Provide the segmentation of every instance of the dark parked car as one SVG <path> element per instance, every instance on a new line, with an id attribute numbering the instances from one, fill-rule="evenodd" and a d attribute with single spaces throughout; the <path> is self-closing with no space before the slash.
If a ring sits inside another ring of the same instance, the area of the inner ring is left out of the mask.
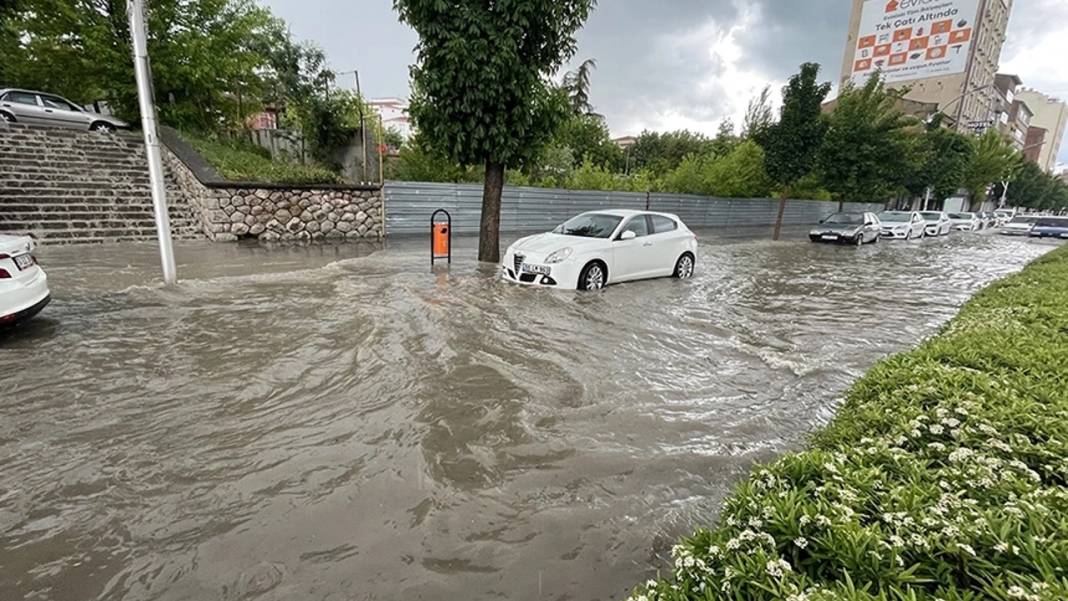
<path id="1" fill-rule="evenodd" d="M 1041 217 L 1034 225 L 1029 232 L 1029 236 L 1034 237 L 1051 237 L 1068 239 L 1068 217 Z"/>
<path id="2" fill-rule="evenodd" d="M 836 213 L 822 220 L 819 225 L 810 231 L 810 239 L 814 242 L 829 242 L 853 244 L 859 246 L 871 242 L 878 242 L 880 236 L 881 226 L 879 218 L 873 213 Z"/>

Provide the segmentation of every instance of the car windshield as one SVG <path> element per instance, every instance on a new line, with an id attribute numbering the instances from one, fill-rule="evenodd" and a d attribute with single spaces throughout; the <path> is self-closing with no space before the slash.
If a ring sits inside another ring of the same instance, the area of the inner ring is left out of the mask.
<path id="1" fill-rule="evenodd" d="M 1039 227 L 1068 228 L 1068 218 L 1043 218 L 1038 220 L 1035 225 Z"/>
<path id="2" fill-rule="evenodd" d="M 921 214 L 925 219 L 930 220 L 940 220 L 942 214 L 937 212 L 922 212 Z"/>
<path id="3" fill-rule="evenodd" d="M 616 229 L 622 220 L 622 217 L 603 214 L 584 214 L 574 218 L 557 227 L 552 233 L 570 236 L 593 238 L 609 238 Z"/>
<path id="4" fill-rule="evenodd" d="M 898 223 L 911 221 L 912 213 L 896 212 L 886 212 L 879 215 L 881 221 L 886 222 L 898 222 Z"/>
<path id="5" fill-rule="evenodd" d="M 1009 223 L 1016 224 L 1033 224 L 1039 219 L 1032 217 L 1016 217 Z"/>
<path id="6" fill-rule="evenodd" d="M 863 214 L 842 213 L 838 213 L 832 215 L 825 219 L 823 223 L 831 225 L 862 225 L 866 222 Z"/>
<path id="7" fill-rule="evenodd" d="M 965 220 L 969 220 L 973 218 L 973 215 L 968 213 L 953 213 L 949 215 L 953 219 Z"/>

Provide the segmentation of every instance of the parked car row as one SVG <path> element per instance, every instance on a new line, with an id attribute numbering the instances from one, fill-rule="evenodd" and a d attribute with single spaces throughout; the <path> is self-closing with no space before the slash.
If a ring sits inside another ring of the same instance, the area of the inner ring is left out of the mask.
<path id="1" fill-rule="evenodd" d="M 1001 233 L 1007 235 L 1038 237 L 1050 237 L 1068 239 L 1068 217 L 1060 216 L 1029 216 L 1021 215 L 1015 217 L 1009 223 L 1005 225 Z"/>
<path id="2" fill-rule="evenodd" d="M 881 238 L 908 240 L 949 235 L 952 231 L 976 231 L 1003 226 L 1013 218 L 1010 211 L 967 213 L 948 213 L 941 211 L 885 211 L 877 214 L 869 212 L 859 213 L 836 213 L 821 221 L 819 225 L 810 231 L 810 239 L 814 242 L 830 242 L 860 245 L 876 242 Z"/>

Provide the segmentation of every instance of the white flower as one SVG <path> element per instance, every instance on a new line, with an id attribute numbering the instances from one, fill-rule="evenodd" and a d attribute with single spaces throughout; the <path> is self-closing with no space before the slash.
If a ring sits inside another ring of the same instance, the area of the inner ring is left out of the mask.
<path id="1" fill-rule="evenodd" d="M 807 539 L 803 537 L 798 537 L 793 540 L 793 542 L 796 546 L 801 549 L 805 549 L 808 545 Z"/>
<path id="2" fill-rule="evenodd" d="M 771 576 L 777 578 L 781 578 L 784 574 L 792 571 L 792 568 L 790 564 L 781 558 L 776 560 L 770 561 L 766 564 L 765 571 Z"/>
<path id="3" fill-rule="evenodd" d="M 802 515 L 799 519 L 799 524 L 803 526 L 807 525 L 811 522 L 811 518 L 806 514 L 807 515 Z"/>
<path id="4" fill-rule="evenodd" d="M 957 548 L 964 551 L 974 557 L 976 556 L 976 552 L 975 552 L 974 548 L 967 544 L 961 543 L 957 545 Z"/>
<path id="5" fill-rule="evenodd" d="M 1008 546 L 1006 543 L 1002 542 L 994 546 L 995 551 L 1002 553 L 1006 552 L 1008 550 Z"/>
<path id="6" fill-rule="evenodd" d="M 932 424 L 929 428 L 930 432 L 936 435 L 940 435 L 944 432 L 944 428 L 938 424 Z"/>
<path id="7" fill-rule="evenodd" d="M 721 549 L 716 545 L 711 545 L 709 549 L 708 553 L 711 558 L 719 558 L 722 553 Z"/>

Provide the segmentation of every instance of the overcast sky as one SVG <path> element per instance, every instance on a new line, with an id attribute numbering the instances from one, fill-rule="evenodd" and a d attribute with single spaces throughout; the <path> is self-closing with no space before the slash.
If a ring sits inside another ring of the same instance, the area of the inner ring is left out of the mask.
<path id="1" fill-rule="evenodd" d="M 637 134 L 644 129 L 663 130 L 687 128 L 713 134 L 723 118 L 731 118 L 738 124 L 749 99 L 770 82 L 777 90 L 803 61 L 821 62 L 826 79 L 837 82 L 844 50 L 851 4 L 849 0 L 602 0 L 580 34 L 575 63 L 594 57 L 599 64 L 592 81 L 592 100 L 598 111 L 607 117 L 613 136 Z M 360 68 L 363 90 L 368 97 L 407 96 L 409 71 L 417 36 L 397 19 L 388 0 L 259 0 L 290 23 L 294 36 L 320 44 L 337 72 Z M 1018 0 L 1011 18 L 1006 46 L 1002 56 L 1002 71 L 1019 74 L 1027 86 L 1068 99 L 1068 34 L 1068 0 Z M 1068 163 L 1068 145 L 1063 145 L 1059 162 Z M 351 86 L 351 74 L 338 81 Z"/>

